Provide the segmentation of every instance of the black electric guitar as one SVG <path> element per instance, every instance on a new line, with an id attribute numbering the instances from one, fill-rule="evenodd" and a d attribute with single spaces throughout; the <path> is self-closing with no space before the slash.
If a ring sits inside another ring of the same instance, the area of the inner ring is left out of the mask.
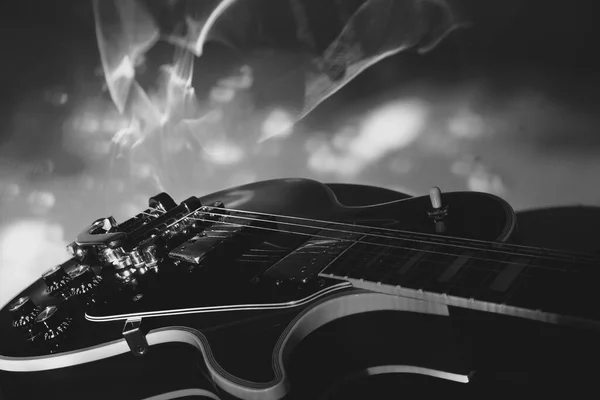
<path id="1" fill-rule="evenodd" d="M 161 399 L 190 397 L 280 400 L 286 398 L 349 398 L 348 391 L 362 398 L 381 398 L 360 393 L 360 381 L 367 376 L 391 378 L 386 384 L 421 384 L 425 388 L 442 385 L 458 391 L 509 383 L 527 384 L 552 390 L 556 387 L 575 387 L 594 378 L 599 353 L 596 333 L 600 325 L 598 257 L 517 245 L 516 219 L 511 206 L 496 196 L 472 192 L 439 193 L 363 207 L 342 206 L 328 187 L 312 180 L 288 179 L 260 182 L 177 203 L 164 193 L 150 199 L 147 210 L 120 224 L 112 218 L 97 219 L 68 246 L 73 258 L 51 269 L 0 310 L 0 388 L 8 398 L 28 398 L 40 393 L 62 398 L 146 398 Z"/>

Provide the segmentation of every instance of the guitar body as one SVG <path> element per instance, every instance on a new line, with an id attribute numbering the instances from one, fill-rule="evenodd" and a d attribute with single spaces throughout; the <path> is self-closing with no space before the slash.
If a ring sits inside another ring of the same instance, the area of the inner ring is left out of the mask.
<path id="1" fill-rule="evenodd" d="M 427 215 L 431 205 L 428 197 L 410 198 L 392 201 L 393 193 L 381 190 L 370 206 L 342 206 L 330 188 L 315 181 L 298 179 L 264 181 L 200 197 L 202 205 L 222 201 L 226 209 L 239 210 L 255 216 L 277 216 L 277 225 L 261 225 L 264 235 L 250 235 L 241 252 L 220 249 L 199 268 L 185 262 L 163 260 L 157 275 L 139 288 L 135 299 L 122 293 L 84 307 L 75 300 L 58 301 L 47 294 L 42 278 L 18 295 L 30 297 L 39 307 L 52 303 L 69 310 L 70 330 L 51 345 L 43 341 L 28 341 L 10 324 L 13 319 L 7 305 L 0 312 L 0 389 L 7 398 L 27 398 L 47 393 L 64 398 L 147 398 L 162 394 L 163 398 L 227 398 L 252 399 L 315 398 L 383 398 L 384 391 L 405 384 L 418 385 L 420 393 L 442 387 L 461 392 L 503 384 L 542 385 L 548 389 L 584 384 L 594 372 L 580 359 L 596 360 L 595 332 L 456 307 L 446 304 L 371 289 L 339 278 L 337 272 L 354 265 L 377 264 L 384 256 L 360 249 L 363 232 L 355 233 L 352 226 L 372 226 L 385 232 L 400 231 L 494 242 L 516 241 L 516 219 L 510 206 L 497 197 L 480 193 L 449 193 L 442 195 L 449 212 L 441 226 Z M 331 221 L 357 243 L 330 255 L 334 258 L 307 258 L 311 248 L 324 245 L 314 238 L 341 243 L 339 235 L 321 221 Z M 123 334 L 126 321 L 141 321 L 143 335 L 134 337 L 132 352 Z M 318 279 L 304 286 L 284 280 L 300 268 Z M 402 265 L 415 264 L 419 258 L 408 252 Z M 143 355 L 134 355 L 136 343 L 141 343 Z M 417 251 L 431 249 L 422 243 Z"/>

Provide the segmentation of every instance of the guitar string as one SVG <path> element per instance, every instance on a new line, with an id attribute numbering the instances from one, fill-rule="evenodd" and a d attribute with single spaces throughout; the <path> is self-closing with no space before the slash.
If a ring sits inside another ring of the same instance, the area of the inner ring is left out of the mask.
<path id="1" fill-rule="evenodd" d="M 347 241 L 353 243 L 360 243 L 382 247 L 401 249 L 411 251 L 416 251 L 422 253 L 429 253 L 438 254 L 455 257 L 465 256 L 465 254 L 459 254 L 445 253 L 427 250 L 388 245 L 384 245 L 377 243 L 361 241 L 310 234 L 304 234 L 299 232 L 287 231 L 275 228 L 270 228 L 251 226 L 247 228 L 267 230 L 276 232 L 307 236 L 313 238 L 317 237 L 328 240 L 341 241 Z M 284 224 L 306 228 L 326 230 L 337 232 L 341 231 L 325 227 L 319 227 L 308 225 L 294 224 L 278 221 L 264 220 L 236 215 L 221 214 L 213 211 L 212 214 L 216 214 L 225 217 L 238 218 L 253 221 L 265 222 L 272 224 Z M 550 268 L 543 266 L 537 266 L 509 261 L 508 262 L 478 257 L 469 256 L 467 256 L 469 260 L 480 260 L 492 262 L 501 262 L 505 265 L 508 264 L 521 265 L 525 267 L 537 267 L 543 269 L 554 270 L 564 272 L 572 272 L 574 270 Z M 500 273 L 501 269 L 492 269 L 479 266 L 478 270 L 487 272 L 486 280 L 490 280 L 490 273 Z M 219 209 L 216 211 L 236 211 L 250 215 L 257 214 L 248 211 L 225 209 Z M 366 236 L 375 236 L 366 232 L 344 231 L 344 232 Z M 391 257 L 388 255 L 389 258 L 405 260 L 409 260 L 414 257 L 400 256 L 396 255 Z M 354 228 L 380 229 L 377 227 L 373 227 L 345 224 Z M 196 211 L 194 211 L 167 226 L 170 227 L 183 220 Z M 428 282 L 421 279 L 419 283 L 412 282 L 408 286 L 419 286 Z M 447 263 L 431 260 L 426 261 L 431 264 L 436 264 L 447 266 Z M 195 220 L 214 223 L 218 221 L 206 219 L 196 218 L 189 218 Z M 446 287 L 446 292 L 450 292 L 456 288 L 457 284 L 453 284 Z M 483 287 L 473 288 L 468 288 L 461 285 L 460 289 L 475 290 L 482 291 Z M 360 254 L 367 254 L 377 256 L 381 256 L 381 252 L 363 252 Z M 241 226 L 243 225 L 221 220 L 220 223 L 236 226 Z M 385 239 L 396 240 L 403 239 L 396 237 L 388 237 L 381 235 L 376 235 Z M 275 217 L 293 219 L 303 219 L 285 216 L 271 215 Z M 331 221 L 324 221 L 312 220 L 315 222 L 326 224 L 331 224 Z M 384 264 L 384 268 L 389 266 L 397 268 L 399 265 Z M 468 266 L 466 261 L 462 268 L 469 269 L 475 269 Z M 458 247 L 443 242 L 442 245 L 450 247 Z M 154 211 L 164 214 L 164 210 L 156 209 Z M 513 292 L 513 288 L 506 293 L 507 297 Z M 429 244 L 440 245 L 438 242 L 431 243 Z M 498 253 L 512 254 L 514 253 L 500 252 Z M 322 272 L 326 271 L 328 266 L 326 266 Z M 388 271 L 387 278 L 391 275 Z M 411 241 L 420 242 L 417 239 Z M 352 247 L 348 251 L 353 252 Z M 530 274 L 519 274 L 519 276 Z M 473 293 L 471 297 L 477 295 Z M 418 265 L 422 264 L 421 260 Z M 404 282 L 404 286 L 408 285 Z M 154 217 L 154 215 L 148 215 Z"/>
<path id="2" fill-rule="evenodd" d="M 271 217 L 301 220 L 326 224 L 332 224 L 351 227 L 360 227 L 368 229 L 374 229 L 391 232 L 397 234 L 404 234 L 410 236 L 421 236 L 430 237 L 434 239 L 443 240 L 453 239 L 488 246 L 500 246 L 526 249 L 539 252 L 563 254 L 567 257 L 571 256 L 576 257 L 576 256 L 596 258 L 596 255 L 577 252 L 549 249 L 537 247 L 514 244 L 502 243 L 488 241 L 468 238 L 452 237 L 446 237 L 436 234 L 432 234 L 421 232 L 414 232 L 381 227 L 364 226 L 349 223 L 330 221 L 312 219 L 304 218 L 250 211 L 233 209 L 223 209 L 223 211 L 233 211 L 241 213 L 262 215 Z M 412 241 L 421 242 L 421 240 L 415 239 L 408 237 L 391 237 L 391 238 L 411 240 Z M 428 242 L 432 244 L 437 242 Z M 220 214 L 225 216 L 227 214 Z"/>
<path id="3" fill-rule="evenodd" d="M 251 221 L 264 222 L 274 224 L 283 224 L 314 229 L 328 230 L 336 232 L 349 233 L 355 234 L 358 232 L 350 231 L 342 231 L 330 228 L 296 224 L 285 222 L 264 220 L 236 215 L 220 214 L 212 210 L 210 213 L 216 214 L 225 217 L 230 217 L 244 219 Z M 505 255 L 510 255 L 523 256 L 523 254 L 499 251 L 497 250 L 474 248 L 444 243 L 430 242 L 415 240 L 410 240 L 419 243 L 424 243 L 464 249 L 497 253 Z M 380 247 L 387 247 L 419 252 L 452 256 L 456 257 L 460 255 L 408 247 L 388 245 L 384 245 L 372 242 L 358 241 L 358 242 Z M 539 265 L 532 265 L 528 263 L 524 263 L 509 261 L 502 264 L 507 264 L 518 265 L 530 268 L 535 268 L 559 271 L 564 272 L 575 272 L 571 269 L 560 269 Z M 408 239 L 382 235 L 377 235 L 361 232 L 365 236 L 371 236 L 386 239 L 397 240 Z M 330 240 L 342 240 L 351 242 L 354 240 L 334 238 L 309 234 L 305 234 L 304 236 L 318 237 Z M 500 262 L 497 260 L 480 257 L 469 257 L 472 259 L 491 262 Z M 168 228 L 187 218 L 194 212 L 192 212 L 168 225 Z M 297 234 L 299 232 L 288 231 L 284 231 L 274 228 L 270 228 L 269 231 Z M 360 228 L 375 229 L 370 227 L 356 225 L 349 225 L 355 228 Z M 545 258 L 551 260 L 556 260 L 556 258 L 542 257 L 535 255 L 536 259 Z M 209 222 L 214 222 L 216 221 L 194 218 L 189 218 Z M 312 221 L 328 224 L 328 221 L 322 221 L 314 220 Z M 242 211 L 252 216 L 252 212 Z M 223 209 L 223 211 L 234 211 L 231 209 Z M 255 229 L 264 229 L 266 228 L 251 227 Z M 229 223 L 229 224 L 239 226 L 240 224 Z M 568 260 L 572 264 L 574 260 Z M 289 219 L 296 219 L 294 216 Z M 490 244 L 487 241 L 482 243 Z M 216 210 L 221 212 L 221 209 Z"/>
<path id="4" fill-rule="evenodd" d="M 430 235 L 440 241 L 430 241 L 417 239 L 413 239 L 408 237 L 401 237 L 389 236 L 381 234 L 364 232 L 368 236 L 380 238 L 384 239 L 401 240 L 423 244 L 441 245 L 456 248 L 471 250 L 482 251 L 519 256 L 525 256 L 525 254 L 498 250 L 488 247 L 472 247 L 461 245 L 447 243 L 447 239 L 462 240 L 462 238 L 450 237 L 452 238 L 445 238 L 439 235 Z M 219 215 L 259 222 L 267 222 L 277 224 L 283 224 L 300 227 L 318 229 L 344 233 L 354 233 L 354 231 L 346 231 L 325 226 L 321 227 L 306 225 L 295 224 L 287 222 L 266 220 L 235 215 L 219 214 Z M 527 254 L 527 256 L 552 260 L 557 260 L 559 257 L 553 257 L 536 254 L 537 255 Z M 381 230 L 377 227 L 369 227 L 357 225 L 345 225 L 350 227 L 373 230 Z M 506 243 L 488 242 L 482 242 L 489 246 L 502 246 Z M 564 256 L 570 259 L 566 261 L 572 261 L 569 256 Z M 378 243 L 372 243 L 376 245 Z"/>
<path id="5" fill-rule="evenodd" d="M 456 257 L 456 254 L 439 252 L 407 247 L 386 245 L 370 242 L 359 241 L 359 242 L 376 246 L 390 247 L 412 251 L 416 251 L 424 253 L 429 253 L 453 256 Z M 564 272 L 575 272 L 571 269 L 562 269 L 552 268 L 541 265 L 532 265 L 528 263 L 522 263 L 513 261 L 503 262 L 503 264 L 521 265 L 529 269 L 534 268 L 559 271 Z M 251 221 L 257 221 L 277 224 L 277 222 L 233 215 L 219 214 L 213 211 L 213 213 L 218 215 L 244 219 Z M 293 225 L 308 228 L 327 230 L 325 227 L 318 227 L 280 222 L 282 224 Z M 370 235 L 365 232 L 363 234 L 367 236 L 374 236 L 394 240 L 399 240 L 400 238 L 381 235 Z M 470 256 L 471 259 L 493 262 L 500 262 L 497 260 L 480 257 L 476 257 Z M 505 255 L 507 254 L 511 255 L 524 256 L 521 254 L 497 251 L 491 251 Z M 169 227 L 186 218 L 187 218 L 187 215 L 172 223 Z M 453 247 L 459 247 L 459 246 L 447 244 L 443 244 L 444 246 Z M 332 238 L 325 236 L 320 236 L 320 238 L 332 240 Z M 271 227 L 270 231 L 282 231 Z M 286 231 L 286 233 L 297 234 L 297 232 Z M 337 232 L 343 232 L 335 229 L 328 229 Z M 467 248 L 468 249 L 482 251 L 481 249 Z M 352 231 L 342 231 L 348 233 L 357 233 Z M 431 244 L 439 245 L 439 243 L 429 242 Z M 241 225 L 238 224 L 229 223 L 229 224 L 239 226 Z M 366 228 L 360 226 L 352 225 L 354 227 Z M 415 241 L 422 244 L 425 241 Z M 214 222 L 216 221 L 202 220 L 208 222 Z M 316 236 L 314 235 L 308 234 L 304 236 Z M 231 211 L 231 209 L 226 209 L 225 211 Z M 251 211 L 246 213 L 252 215 Z M 553 259 L 548 257 L 543 257 L 547 259 Z M 327 223 L 326 221 L 318 221 L 320 222 Z M 353 241 L 347 239 L 344 241 Z M 573 259 L 568 261 L 572 263 Z M 542 258 L 538 256 L 537 259 Z M 487 249 L 484 251 L 490 251 Z"/>
<path id="6" fill-rule="evenodd" d="M 266 213 L 262 212 L 228 208 L 217 208 L 213 208 L 220 211 L 231 211 L 249 214 L 254 214 L 279 218 L 283 218 L 328 224 L 333 224 L 354 227 L 361 227 L 361 225 L 354 224 L 345 222 L 341 222 L 321 220 L 307 218 Z M 538 247 L 515 244 L 509 244 L 503 243 L 502 245 L 533 250 L 535 251 L 561 253 L 568 255 L 579 256 L 598 257 L 593 254 L 571 251 L 550 249 Z M 375 228 L 397 234 L 399 233 L 414 236 L 426 236 L 438 239 L 443 237 L 437 234 L 433 234 L 422 232 L 416 232 L 382 227 L 362 226 L 362 227 L 371 229 Z M 469 238 L 454 238 L 460 240 L 488 245 L 499 243 L 482 240 Z"/>
<path id="7" fill-rule="evenodd" d="M 206 213 L 212 213 L 227 217 L 238 217 L 235 215 L 230 215 L 217 212 L 220 211 L 225 212 L 232 211 L 243 214 L 258 215 L 295 220 L 314 222 L 330 225 L 337 225 L 346 226 L 354 228 L 375 229 L 381 231 L 387 231 L 396 234 L 404 234 L 412 236 L 424 236 L 439 240 L 459 240 L 465 242 L 470 242 L 476 245 L 503 247 L 510 247 L 516 249 L 523 249 L 538 252 L 554 254 L 556 257 L 546 257 L 549 259 L 555 259 L 558 257 L 565 257 L 572 261 L 571 258 L 590 259 L 590 261 L 600 261 L 598 257 L 592 254 L 560 250 L 548 249 L 537 247 L 487 241 L 481 240 L 456 237 L 444 237 L 439 235 L 417 232 L 412 232 L 388 228 L 367 226 L 345 223 L 288 216 L 251 211 L 232 209 L 222 209 L 216 207 Z M 372 236 L 399 240 L 401 239 L 421 243 L 440 244 L 437 242 L 428 242 L 417 238 L 389 236 L 370 234 Z M 519 253 L 511 253 L 499 250 L 489 248 L 485 248 L 486 251 L 522 256 L 525 254 Z M 444 245 L 451 247 L 460 247 L 475 250 L 484 250 L 480 248 L 461 246 L 454 244 L 445 243 Z M 186 215 L 174 222 L 171 226 L 183 220 L 199 210 L 196 210 Z M 323 227 L 305 225 L 302 227 L 317 229 L 323 229 Z M 254 219 L 257 221 L 274 222 L 266 220 Z M 534 255 L 526 254 L 529 256 L 541 257 L 539 254 Z M 329 228 L 330 230 L 339 231 L 333 228 Z"/>
<path id="8" fill-rule="evenodd" d="M 251 226 L 245 226 L 248 228 L 253 229 L 270 231 L 317 238 L 338 241 L 343 241 L 353 243 L 358 243 L 370 245 L 374 245 L 377 247 L 382 247 L 412 251 L 416 251 L 422 253 L 436 254 L 455 257 L 459 257 L 464 254 L 457 255 L 456 254 L 440 252 L 415 248 L 396 246 L 392 245 L 380 244 L 358 240 L 338 238 L 334 238 L 326 236 L 283 230 L 276 228 L 270 228 Z M 540 269 L 571 273 L 575 273 L 574 269 L 561 269 L 542 266 L 531 265 L 528 263 L 522 263 L 511 261 L 502 261 L 479 257 L 467 256 L 470 258 L 468 259 L 492 262 L 506 264 L 518 265 L 531 268 L 535 268 L 536 267 Z M 381 254 L 379 252 L 365 251 L 361 253 L 375 256 Z M 499 272 L 499 270 L 479 267 L 475 269 L 495 272 Z M 409 259 L 413 257 L 399 256 L 392 256 L 396 259 Z M 210 220 L 197 218 L 192 218 L 192 219 L 205 222 L 215 222 Z M 230 222 L 225 222 L 227 225 L 240 226 L 242 225 Z M 441 264 L 446 265 L 445 263 L 438 262 Z M 394 267 L 394 265 L 389 265 L 390 267 Z M 354 234 L 358 232 L 350 232 Z M 351 247 L 348 251 L 352 251 Z M 466 267 L 472 269 L 474 267 Z"/>
<path id="9" fill-rule="evenodd" d="M 471 297 L 477 297 L 485 289 L 480 285 L 475 288 L 468 287 L 462 284 L 458 284 L 453 278 L 454 283 L 446 286 L 445 292 L 450 293 L 457 289 L 462 290 L 472 290 Z M 467 265 L 468 261 L 460 267 L 463 269 L 476 269 L 480 271 L 484 271 L 488 274 L 484 280 L 490 280 L 492 274 L 497 274 L 501 272 L 500 268 L 495 269 L 491 268 L 485 268 L 480 265 L 476 268 Z M 431 278 L 427 277 L 425 280 L 421 277 L 417 283 L 414 279 L 411 283 L 403 282 L 403 286 L 413 287 L 417 287 L 431 283 Z M 513 262 L 502 261 L 503 265 L 510 264 L 522 265 L 526 267 L 535 267 L 554 270 L 562 272 L 572 272 L 574 270 L 550 268 L 542 266 L 535 266 Z M 389 267 L 385 278 L 380 280 L 390 279 L 388 278 L 393 274 L 389 272 L 399 267 L 395 264 L 384 263 L 383 268 Z M 457 258 L 465 254 L 452 254 L 428 251 L 423 251 L 423 249 L 402 248 L 408 250 L 414 250 L 420 252 L 431 253 L 435 253 L 452 256 Z M 427 269 L 435 269 L 430 264 L 438 264 L 435 266 L 443 266 L 447 268 L 448 264 L 440 261 L 427 260 L 427 264 L 431 267 Z M 400 256 L 398 255 L 387 255 L 388 258 L 405 261 L 414 258 L 404 255 Z M 272 228 L 267 230 L 295 235 L 299 235 L 299 232 L 285 231 L 278 229 Z M 468 255 L 468 260 L 478 259 L 492 262 L 502 262 L 497 260 L 492 260 Z M 363 243 L 369 245 L 380 245 L 372 242 L 367 242 L 348 240 L 344 240 L 355 243 Z M 507 291 L 505 301 L 514 291 L 515 283 L 510 285 L 514 288 Z M 380 252 L 363 252 L 361 254 L 367 254 L 377 256 L 381 256 Z M 323 239 L 340 241 L 340 238 L 333 238 L 326 236 L 321 236 Z M 221 221 L 219 222 L 235 226 L 242 226 L 237 224 L 226 221 Z M 214 223 L 216 221 L 212 220 L 193 218 L 197 220 Z M 423 271 L 423 262 L 421 259 L 418 263 L 419 269 Z M 364 236 L 368 236 L 367 232 L 349 232 L 354 234 L 358 233 Z M 303 234 L 303 236 L 307 236 L 313 238 L 321 235 Z M 356 249 L 349 248 L 349 252 L 357 253 Z M 521 277 L 525 275 L 529 276 L 531 275 L 526 272 L 518 275 Z M 299 225 L 302 227 L 316 228 L 313 226 Z M 349 276 L 351 271 L 345 271 L 345 276 Z M 241 217 L 251 221 L 255 219 L 245 217 Z M 269 221 L 263 221 L 274 224 L 278 222 Z M 395 237 L 390 237 L 391 240 L 399 240 Z M 320 272 L 325 273 L 327 266 Z M 249 226 L 249 228 L 257 229 L 258 227 Z M 396 248 L 399 246 L 387 246 L 386 247 Z M 222 215 L 225 216 L 234 217 L 238 217 L 240 216 Z M 365 270 L 374 270 L 372 269 L 366 268 Z M 342 274 L 337 274 L 335 275 L 342 276 Z M 251 215 L 253 213 L 249 212 L 247 213 Z M 176 222 L 168 226 L 172 226 Z M 442 276 L 438 274 L 437 276 Z M 324 227 L 316 227 L 320 228 Z"/>
<path id="10" fill-rule="evenodd" d="M 373 234 L 366 232 L 347 231 L 324 227 L 317 227 L 286 222 L 265 220 L 235 215 L 229 215 L 230 217 L 243 219 L 252 222 L 263 222 L 273 224 L 288 225 L 303 228 L 317 229 L 339 233 L 362 234 L 371 237 L 376 237 L 381 239 L 400 240 L 404 240 L 441 246 L 446 246 L 452 248 L 457 248 L 487 252 L 497 253 L 505 255 L 524 256 L 524 254 L 499 251 L 491 249 L 483 249 L 437 242 L 412 240 L 383 235 Z M 397 248 L 420 251 L 422 249 L 402 246 L 394 246 Z M 556 258 L 546 257 L 540 257 L 536 255 L 535 258 L 539 259 L 543 258 L 551 260 L 556 260 Z M 374 242 L 363 242 L 377 246 L 381 246 L 381 244 Z M 438 254 L 459 256 L 462 254 L 456 254 L 442 253 L 438 252 Z M 494 261 L 496 260 L 480 258 L 478 259 L 489 261 Z M 337 238 L 324 237 L 323 238 L 335 239 Z M 379 229 L 377 228 L 368 228 L 371 229 Z M 570 263 L 573 260 L 569 260 Z"/>
<path id="11" fill-rule="evenodd" d="M 358 250 L 352 247 L 348 247 L 344 253 L 346 254 L 350 253 L 373 256 L 378 256 L 391 258 L 393 260 L 410 261 L 415 256 L 383 254 L 380 252 Z M 345 241 L 353 244 L 357 243 L 366 244 L 374 244 L 370 242 L 365 242 L 347 239 L 345 240 L 338 238 L 332 238 L 327 236 L 323 236 L 307 234 L 299 234 L 311 238 L 327 239 L 335 241 Z M 379 265 L 385 268 L 388 267 L 392 270 L 401 266 L 396 263 L 384 263 Z M 448 266 L 448 263 L 440 261 L 431 260 L 427 260 L 427 263 L 434 264 L 441 266 Z M 498 270 L 477 266 L 476 268 L 470 267 L 468 268 L 491 272 L 499 272 Z M 298 232 L 288 231 L 271 228 L 270 230 L 281 233 L 286 233 L 294 235 L 298 235 Z M 253 237 L 251 233 L 240 232 L 239 235 Z M 240 226 L 238 224 L 232 223 L 228 223 L 231 225 Z M 390 245 L 388 248 L 393 249 L 396 247 Z M 316 253 L 305 253 L 313 256 Z M 369 270 L 371 268 L 366 267 L 365 270 Z M 294 251 L 296 249 L 289 249 L 290 251 Z M 249 228 L 257 228 L 255 227 L 249 226 Z M 469 257 L 470 260 L 476 258 Z M 417 250 L 421 252 L 422 248 Z M 569 272 L 567 269 L 563 272 Z M 495 262 L 499 262 L 498 260 L 494 260 Z M 325 270 L 327 266 L 322 269 Z"/>

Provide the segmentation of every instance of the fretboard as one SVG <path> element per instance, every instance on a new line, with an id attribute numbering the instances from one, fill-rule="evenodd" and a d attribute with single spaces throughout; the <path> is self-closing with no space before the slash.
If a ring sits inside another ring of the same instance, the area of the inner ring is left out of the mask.
<path id="1" fill-rule="evenodd" d="M 508 244 L 483 242 L 418 235 L 392 234 L 388 231 L 372 230 L 353 243 L 347 243 L 347 249 L 319 275 L 352 281 L 355 286 L 388 293 L 441 302 L 451 305 L 518 316 L 550 322 L 600 326 L 600 306 L 596 300 L 600 278 L 598 257 Z"/>

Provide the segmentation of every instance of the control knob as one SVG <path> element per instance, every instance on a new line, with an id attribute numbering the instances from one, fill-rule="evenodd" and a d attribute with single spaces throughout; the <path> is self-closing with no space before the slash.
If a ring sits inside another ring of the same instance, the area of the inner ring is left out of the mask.
<path id="1" fill-rule="evenodd" d="M 90 267 L 86 265 L 79 265 L 69 273 L 71 293 L 72 296 L 79 296 L 88 297 L 92 294 L 94 289 L 101 283 L 102 279 L 101 277 L 96 275 Z"/>
<path id="2" fill-rule="evenodd" d="M 52 296 L 65 299 L 69 294 L 68 284 L 69 285 L 70 278 L 62 267 L 62 265 L 58 265 L 45 272 L 42 277 L 46 285 L 46 292 Z"/>
<path id="3" fill-rule="evenodd" d="M 28 296 L 24 296 L 19 298 L 9 305 L 9 312 L 11 313 L 13 320 L 12 324 L 14 328 L 18 328 L 26 330 L 30 329 L 33 325 L 35 321 L 35 318 L 39 311 L 38 308 Z"/>
<path id="4" fill-rule="evenodd" d="M 71 318 L 63 316 L 56 306 L 47 306 L 36 316 L 35 321 L 36 322 L 35 329 L 40 336 L 45 341 L 54 341 L 64 334 L 69 328 L 72 322 Z"/>

